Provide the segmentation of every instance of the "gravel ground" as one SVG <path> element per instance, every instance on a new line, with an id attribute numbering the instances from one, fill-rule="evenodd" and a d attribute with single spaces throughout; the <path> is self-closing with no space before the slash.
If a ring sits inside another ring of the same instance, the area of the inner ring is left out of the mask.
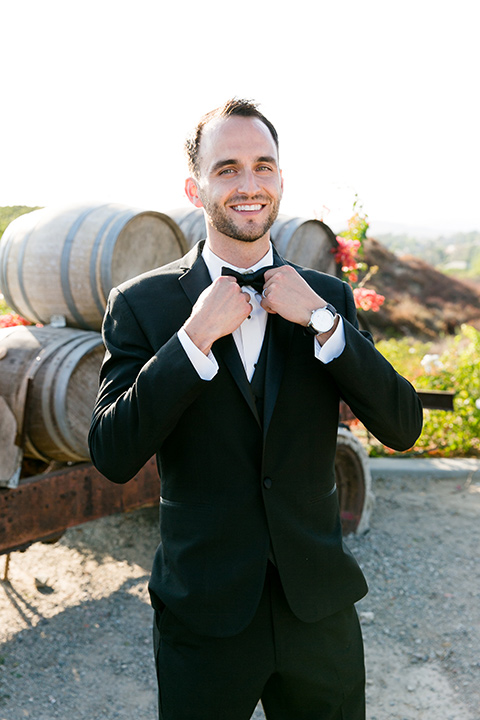
<path id="1" fill-rule="evenodd" d="M 0 583 L 0 720 L 53 720 L 57 718 L 72 720 L 154 719 L 156 715 L 156 686 L 151 647 L 151 614 L 146 587 L 152 558 L 157 541 L 157 511 L 146 509 L 129 514 L 110 517 L 67 531 L 58 544 L 34 544 L 26 552 L 11 554 L 9 581 Z M 371 592 L 358 606 L 364 632 L 367 660 L 368 720 L 480 720 L 480 552 L 480 478 L 467 480 L 399 477 L 374 481 L 376 500 L 367 535 L 347 539 L 368 577 Z M 258 720 L 264 717 L 259 705 L 253 717 Z"/>

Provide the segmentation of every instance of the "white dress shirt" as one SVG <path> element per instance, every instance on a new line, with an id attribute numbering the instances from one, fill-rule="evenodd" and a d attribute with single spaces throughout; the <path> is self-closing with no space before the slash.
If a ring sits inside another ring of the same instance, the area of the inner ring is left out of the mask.
<path id="1" fill-rule="evenodd" d="M 236 346 L 245 369 L 248 380 L 251 381 L 261 349 L 265 332 L 268 314 L 261 306 L 261 294 L 257 292 L 251 287 L 245 286 L 243 290 L 249 294 L 252 311 L 248 318 L 232 333 Z M 218 371 L 218 364 L 212 352 L 207 356 L 198 349 L 182 327 L 178 332 L 178 338 L 193 365 L 203 380 L 211 380 Z M 271 245 L 266 255 L 254 265 L 248 268 L 239 268 L 224 261 L 213 253 L 206 242 L 202 254 L 213 283 L 217 277 L 221 276 L 222 267 L 229 267 L 240 273 L 250 273 L 273 264 L 273 250 Z M 334 333 L 322 346 L 315 337 L 313 339 L 315 356 L 322 362 L 326 364 L 340 355 L 345 347 L 345 338 L 342 317 L 339 317 L 339 323 Z"/>

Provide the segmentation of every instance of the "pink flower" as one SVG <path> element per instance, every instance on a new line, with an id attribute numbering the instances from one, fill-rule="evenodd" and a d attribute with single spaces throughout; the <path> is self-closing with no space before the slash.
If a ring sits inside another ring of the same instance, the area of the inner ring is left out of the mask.
<path id="1" fill-rule="evenodd" d="M 353 291 L 356 307 L 365 311 L 372 310 L 373 312 L 377 312 L 385 300 L 384 296 L 377 293 L 373 290 L 361 287 L 353 289 Z"/>
<path id="2" fill-rule="evenodd" d="M 0 328 L 4 328 L 9 327 L 21 325 L 30 325 L 31 323 L 27 320 L 15 313 L 7 313 L 0 316 Z"/>

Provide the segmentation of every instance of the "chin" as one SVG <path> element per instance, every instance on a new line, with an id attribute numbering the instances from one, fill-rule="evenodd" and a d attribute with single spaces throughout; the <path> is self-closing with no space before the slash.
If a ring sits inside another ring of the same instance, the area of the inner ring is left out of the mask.
<path id="1" fill-rule="evenodd" d="M 246 236 L 238 234 L 239 235 L 231 235 L 232 239 L 235 239 L 241 242 L 250 243 L 256 242 L 265 236 L 266 232 L 268 232 L 268 230 L 261 234 L 252 236 Z"/>

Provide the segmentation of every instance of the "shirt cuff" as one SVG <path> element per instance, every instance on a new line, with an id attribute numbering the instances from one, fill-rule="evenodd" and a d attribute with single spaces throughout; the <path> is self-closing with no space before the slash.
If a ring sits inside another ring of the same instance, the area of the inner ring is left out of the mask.
<path id="1" fill-rule="evenodd" d="M 201 379 L 209 381 L 217 374 L 219 367 L 217 362 L 212 352 L 210 350 L 208 357 L 196 346 L 182 327 L 177 334 L 179 340 L 188 357 Z"/>
<path id="2" fill-rule="evenodd" d="M 345 347 L 346 342 L 343 321 L 343 317 L 339 316 L 339 321 L 337 327 L 329 339 L 322 345 L 321 345 L 316 336 L 314 339 L 315 346 L 315 357 L 323 363 L 327 364 L 341 355 Z"/>

